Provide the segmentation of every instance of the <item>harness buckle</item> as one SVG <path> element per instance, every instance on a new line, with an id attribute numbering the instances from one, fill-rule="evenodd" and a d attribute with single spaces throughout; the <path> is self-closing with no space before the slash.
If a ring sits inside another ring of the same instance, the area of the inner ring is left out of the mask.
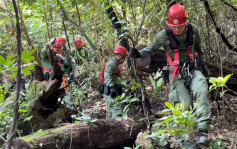
<path id="1" fill-rule="evenodd" d="M 176 65 L 174 66 L 179 65 L 179 61 L 174 61 L 173 64 Z"/>

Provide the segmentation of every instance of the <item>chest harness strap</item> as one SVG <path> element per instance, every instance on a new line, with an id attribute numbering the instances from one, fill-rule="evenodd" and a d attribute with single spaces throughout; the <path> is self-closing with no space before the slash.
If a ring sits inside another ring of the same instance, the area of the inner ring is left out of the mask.
<path id="1" fill-rule="evenodd" d="M 59 55 L 56 54 L 57 60 L 58 60 L 58 64 L 61 68 L 61 64 L 60 60 Z M 50 72 L 51 70 L 43 66 L 43 68 L 45 71 Z"/>
<path id="2" fill-rule="evenodd" d="M 180 44 L 180 40 L 179 42 L 174 35 L 174 34 L 173 30 L 169 27 L 168 27 L 165 29 L 168 36 L 169 41 L 170 43 L 170 47 L 174 52 L 174 60 L 173 62 L 168 52 L 164 52 L 166 53 L 169 64 L 170 65 L 173 72 L 172 78 L 169 84 L 173 81 L 174 76 L 180 76 L 179 67 L 179 50 L 178 48 Z M 193 61 L 198 55 L 198 54 L 196 51 L 194 55 L 192 54 L 190 54 L 191 49 L 194 41 L 193 37 L 193 33 L 192 26 L 190 23 L 187 23 L 187 26 L 185 30 L 187 35 L 186 41 L 187 47 L 186 54 L 188 55 L 189 59 L 189 61 Z"/>
<path id="3" fill-rule="evenodd" d="M 101 71 L 100 79 L 100 83 L 104 83 L 105 80 L 104 75 L 106 65 L 105 63 Z M 120 71 L 119 67 L 117 67 L 116 76 L 120 76 Z"/>

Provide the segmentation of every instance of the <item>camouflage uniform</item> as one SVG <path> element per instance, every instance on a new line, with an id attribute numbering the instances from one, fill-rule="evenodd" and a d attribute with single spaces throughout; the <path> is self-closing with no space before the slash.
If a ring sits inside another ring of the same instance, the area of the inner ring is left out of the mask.
<path id="1" fill-rule="evenodd" d="M 64 77 L 66 77 L 67 86 L 69 84 L 68 81 L 72 76 L 75 77 L 77 76 L 75 69 L 75 62 L 74 60 L 69 53 L 70 52 L 65 52 L 67 53 L 63 56 L 59 54 L 54 54 L 54 59 L 60 62 L 61 68 L 64 74 Z M 48 80 L 49 78 L 51 66 L 48 55 L 47 54 L 47 46 L 46 46 L 41 53 L 42 61 L 43 61 L 44 71 L 45 79 Z M 72 95 L 71 91 L 67 90 L 66 91 L 66 95 L 64 97 L 64 101 L 67 106 L 72 107 L 74 106 L 74 103 L 72 99 Z M 60 86 L 63 87 L 63 85 Z M 49 71 L 46 70 L 48 69 Z"/>
<path id="2" fill-rule="evenodd" d="M 76 50 L 74 53 L 74 58 L 76 62 L 77 65 L 81 65 L 83 63 L 83 59 L 82 61 L 78 55 L 80 55 L 84 60 L 88 61 L 89 59 L 89 49 L 87 47 L 83 46 L 79 49 L 77 47 Z"/>
<path id="3" fill-rule="evenodd" d="M 117 69 L 119 65 L 119 63 L 118 61 L 114 56 L 111 60 L 106 63 L 104 75 L 105 81 L 105 86 L 107 86 L 109 88 L 121 85 L 121 81 L 122 79 L 118 76 L 116 75 Z M 115 101 L 114 102 L 114 98 L 112 98 L 110 93 L 108 94 L 104 93 L 103 96 L 104 97 L 106 101 L 107 113 L 107 118 L 112 118 L 119 117 L 122 111 L 121 106 L 122 105 L 116 104 L 119 102 Z"/>
<path id="4" fill-rule="evenodd" d="M 185 86 L 182 79 L 177 77 L 177 76 L 174 77 L 172 82 L 171 83 L 169 97 L 172 102 L 177 103 L 184 101 L 185 105 L 185 110 L 189 110 L 189 108 L 192 104 L 192 97 L 190 97 L 190 92 L 192 92 L 194 100 L 200 99 L 199 104 L 198 102 L 197 110 L 199 114 L 197 118 L 199 131 L 206 131 L 208 128 L 208 126 L 211 122 L 211 108 L 207 97 L 208 93 L 208 87 L 207 82 L 203 74 L 198 70 L 195 70 L 191 72 L 191 73 L 193 77 L 189 86 L 190 87 Z M 166 29 L 164 29 L 157 34 L 152 44 L 148 47 L 143 49 L 144 50 L 139 51 L 142 58 L 153 55 L 159 48 L 163 47 L 166 52 L 168 52 L 172 59 L 174 59 L 174 51 L 170 49 L 169 40 L 169 39 L 165 30 Z M 186 39 L 187 37 L 185 30 L 181 35 L 175 35 L 176 39 L 181 43 L 179 46 L 179 62 L 181 65 L 189 61 L 188 56 L 186 53 L 187 49 Z M 194 53 L 194 49 L 198 54 L 197 61 L 202 61 L 203 59 L 204 53 L 201 48 L 201 45 L 199 33 L 197 26 L 195 24 L 191 24 L 193 29 L 193 33 L 194 43 L 193 45 L 190 53 Z M 171 79 L 174 71 L 170 71 L 169 75 L 170 81 Z"/>

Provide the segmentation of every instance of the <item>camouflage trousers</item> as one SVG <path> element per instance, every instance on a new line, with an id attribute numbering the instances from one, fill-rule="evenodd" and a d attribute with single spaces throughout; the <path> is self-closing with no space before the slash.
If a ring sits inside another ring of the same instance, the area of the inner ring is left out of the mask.
<path id="1" fill-rule="evenodd" d="M 106 101 L 106 111 L 107 109 L 106 114 L 106 118 L 112 118 L 121 117 L 122 107 L 118 102 L 114 101 L 114 97 L 113 99 L 110 95 L 103 94 L 103 96 Z"/>
<path id="2" fill-rule="evenodd" d="M 174 104 L 183 102 L 184 100 L 185 110 L 190 110 L 190 106 L 193 106 L 193 100 L 195 100 L 197 105 L 196 110 L 198 114 L 197 118 L 198 126 L 199 131 L 206 131 L 208 128 L 209 124 L 211 124 L 211 108 L 208 99 L 208 85 L 206 80 L 204 76 L 200 71 L 196 70 L 195 70 L 191 72 L 192 76 L 189 86 L 185 86 L 184 81 L 183 79 L 176 76 L 174 77 L 172 83 L 171 81 L 170 88 L 169 98 Z M 170 70 L 169 76 L 170 80 L 171 80 L 173 72 L 171 71 Z"/>

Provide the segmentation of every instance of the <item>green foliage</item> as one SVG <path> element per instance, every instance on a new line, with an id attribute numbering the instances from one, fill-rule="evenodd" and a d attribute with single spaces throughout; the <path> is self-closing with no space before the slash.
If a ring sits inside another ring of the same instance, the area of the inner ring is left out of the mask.
<path id="1" fill-rule="evenodd" d="M 123 118 L 126 119 L 128 118 L 128 111 L 130 110 L 129 106 L 134 102 L 140 101 L 139 100 L 137 97 L 127 96 L 126 95 L 124 92 L 121 96 L 116 97 L 116 99 L 113 99 L 117 102 L 116 103 L 114 106 L 118 105 L 116 104 L 123 105 L 124 105 L 124 109 L 123 107 L 122 113 L 121 113 Z"/>
<path id="2" fill-rule="evenodd" d="M 160 92 L 162 88 L 163 84 L 161 76 L 161 72 L 157 71 L 156 74 L 153 74 L 153 78 L 150 74 L 149 78 L 151 82 L 153 87 L 154 87 L 156 93 L 160 93 Z"/>
<path id="3" fill-rule="evenodd" d="M 154 130 L 152 134 L 147 137 L 157 140 L 158 138 L 158 145 L 161 146 L 165 146 L 167 143 L 167 139 L 171 137 L 175 138 L 174 143 L 178 143 L 182 142 L 182 141 L 191 139 L 194 135 L 197 130 L 197 124 L 195 116 L 196 116 L 194 110 L 188 111 L 184 111 L 184 103 L 183 101 L 181 105 L 177 104 L 174 106 L 170 103 L 165 101 L 165 105 L 169 108 L 162 111 L 157 114 L 164 114 L 165 116 L 160 119 L 159 118 L 155 124 L 154 122 L 153 126 L 152 126 Z"/>
<path id="4" fill-rule="evenodd" d="M 149 78 L 151 82 L 151 83 L 155 90 L 153 90 L 155 91 L 151 93 L 156 94 L 161 98 L 158 98 L 164 100 L 164 99 L 161 95 L 161 91 L 163 84 L 163 79 L 161 77 L 161 73 L 162 72 L 158 71 L 154 74 L 149 76 Z"/>
<path id="5" fill-rule="evenodd" d="M 213 140 L 210 144 L 208 148 L 209 149 L 225 149 L 225 146 L 222 140 L 216 139 L 217 140 Z"/>
<path id="6" fill-rule="evenodd" d="M 224 77 L 217 77 L 219 78 L 211 77 L 209 78 L 209 82 L 212 83 L 212 84 L 209 89 L 210 91 L 218 88 L 223 87 L 227 89 L 228 90 L 223 90 L 220 95 L 221 95 L 221 98 L 225 93 L 226 91 L 230 91 L 237 95 L 237 93 L 234 91 L 230 89 L 226 86 L 226 83 L 232 75 L 233 74 L 229 74 L 227 75 L 223 78 Z"/>
<path id="7" fill-rule="evenodd" d="M 76 124 L 77 123 L 84 122 L 88 124 L 89 123 L 97 121 L 95 120 L 97 119 L 92 119 L 90 115 L 95 111 L 90 112 L 92 113 L 87 113 L 84 111 L 82 111 L 82 116 L 77 117 L 76 115 L 73 115 L 70 117 L 74 118 Z"/>
<path id="8" fill-rule="evenodd" d="M 34 81 L 27 89 L 27 93 L 25 99 L 26 102 L 24 103 L 28 105 L 29 108 L 31 104 L 31 102 L 32 102 L 36 99 L 38 99 L 40 95 L 40 93 L 42 93 L 45 87 L 45 84 L 43 83 L 37 82 L 39 81 Z"/>

